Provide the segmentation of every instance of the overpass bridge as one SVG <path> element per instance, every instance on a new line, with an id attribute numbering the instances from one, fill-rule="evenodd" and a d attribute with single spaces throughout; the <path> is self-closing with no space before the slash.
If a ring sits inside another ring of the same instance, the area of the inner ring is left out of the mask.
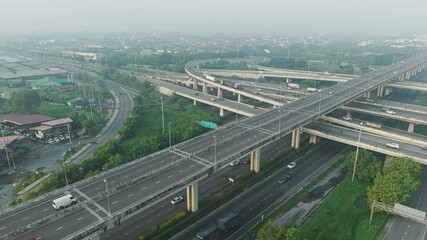
<path id="1" fill-rule="evenodd" d="M 389 83 L 386 85 L 387 87 L 398 88 L 414 90 L 423 91 L 427 91 L 427 85 L 426 83 L 412 82 L 404 81 L 406 82 L 393 82 Z"/>
<path id="2" fill-rule="evenodd" d="M 355 100 L 354 102 L 373 106 L 377 106 L 383 108 L 390 108 L 403 111 L 406 112 L 414 113 L 422 115 L 427 115 L 427 107 L 411 104 L 401 103 L 399 102 L 376 99 L 374 100 L 372 99 L 368 101 L 364 100 Z"/>
<path id="3" fill-rule="evenodd" d="M 91 236 L 96 239 L 97 234 L 117 225 L 122 221 L 157 202 L 183 189 L 187 188 L 187 208 L 191 211 L 198 210 L 198 181 L 224 168 L 232 161 L 251 155 L 251 171 L 260 172 L 260 148 L 292 132 L 292 146 L 298 149 L 301 128 L 344 104 L 357 98 L 374 88 L 382 86 L 388 81 L 401 74 L 414 74 L 427 68 L 427 54 L 424 53 L 391 65 L 344 83 L 331 87 L 328 93 L 317 93 L 303 97 L 293 103 L 275 108 L 239 122 L 231 124 L 140 159 L 128 164 L 79 182 L 4 212 L 0 213 L 0 238 L 4 239 L 25 237 L 37 232 L 57 239 L 61 238 L 80 239 Z M 64 211 L 54 212 L 50 206 L 52 200 L 66 193 L 73 193 L 79 198 L 80 203 Z M 192 69 L 193 64 L 188 64 L 187 72 L 198 81 L 210 81 Z M 413 156 L 422 163 L 427 164 L 427 157 L 410 151 L 398 154 Z M 386 154 L 393 155 L 389 149 Z"/>
<path id="4" fill-rule="evenodd" d="M 303 127 L 302 131 L 316 136 L 324 138 L 354 146 L 357 146 L 369 150 L 382 153 L 388 156 L 399 157 L 409 157 L 422 164 L 427 164 L 427 151 L 417 146 L 414 146 L 403 141 L 390 140 L 389 138 L 382 137 L 371 133 L 345 128 L 338 128 L 334 125 L 316 122 Z M 397 149 L 386 147 L 386 144 L 391 142 L 399 144 L 400 148 Z M 359 142 L 359 133 L 361 137 Z"/>

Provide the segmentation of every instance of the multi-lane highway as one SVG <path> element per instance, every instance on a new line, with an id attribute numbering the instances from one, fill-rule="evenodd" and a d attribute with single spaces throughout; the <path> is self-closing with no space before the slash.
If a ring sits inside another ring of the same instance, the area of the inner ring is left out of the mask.
<path id="1" fill-rule="evenodd" d="M 14 210 L 0 215 L 0 224 L 5 227 L 0 230 L 0 234 L 19 234 L 15 230 L 21 227 L 31 229 L 37 226 L 41 226 L 33 233 L 47 234 L 46 239 L 50 236 L 60 238 L 75 235 L 83 230 L 87 230 L 86 234 L 95 231 L 101 231 L 129 217 L 137 211 L 143 210 L 157 202 L 174 194 L 192 183 L 211 175 L 214 168 L 221 169 L 227 166 L 229 162 L 246 156 L 255 149 L 263 146 L 284 135 L 311 122 L 320 116 L 333 110 L 344 103 L 361 95 L 369 89 L 377 86 L 427 61 L 426 53 L 389 66 L 348 82 L 340 84 L 330 89 L 328 93 L 318 93 L 304 97 L 288 105 L 265 112 L 236 124 L 232 124 L 187 141 L 129 164 L 75 184 L 68 191 L 74 193 L 82 202 L 68 211 L 72 214 L 66 215 L 66 211 L 53 221 L 55 216 L 49 206 L 52 199 L 63 194 L 64 189 L 22 206 Z M 107 219 L 108 207 L 105 188 L 108 184 L 111 214 Z M 193 77 L 205 79 L 191 69 L 186 70 Z M 222 148 L 223 152 L 215 154 L 216 148 Z M 45 216 L 49 216 L 51 221 L 46 221 Z M 83 219 L 73 218 L 76 214 Z M 44 221 L 34 223 L 40 219 Z"/>

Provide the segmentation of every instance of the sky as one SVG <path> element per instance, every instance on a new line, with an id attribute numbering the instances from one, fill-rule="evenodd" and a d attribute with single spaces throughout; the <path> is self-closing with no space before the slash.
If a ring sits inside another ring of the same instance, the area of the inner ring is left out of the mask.
<path id="1" fill-rule="evenodd" d="M 0 34 L 70 32 L 198 32 L 221 33 L 292 33 L 367 34 L 427 34 L 427 0 L 0 0 Z"/>

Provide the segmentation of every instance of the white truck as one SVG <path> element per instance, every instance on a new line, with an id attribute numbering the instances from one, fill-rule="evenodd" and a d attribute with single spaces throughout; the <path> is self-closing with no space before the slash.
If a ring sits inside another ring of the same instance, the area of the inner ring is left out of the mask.
<path id="1" fill-rule="evenodd" d="M 319 90 L 316 88 L 312 87 L 308 87 L 307 90 L 309 92 L 316 92 Z"/>
<path id="2" fill-rule="evenodd" d="M 59 198 L 52 201 L 52 205 L 54 209 L 61 210 L 66 207 L 77 203 L 77 198 L 71 195 L 72 194 L 68 194 L 64 196 Z"/>
<path id="3" fill-rule="evenodd" d="M 288 87 L 292 88 L 293 89 L 300 89 L 300 85 L 298 84 L 292 83 L 288 83 Z"/>
<path id="4" fill-rule="evenodd" d="M 213 81 L 217 81 L 215 79 L 215 77 L 208 75 L 207 74 L 206 79 Z"/>

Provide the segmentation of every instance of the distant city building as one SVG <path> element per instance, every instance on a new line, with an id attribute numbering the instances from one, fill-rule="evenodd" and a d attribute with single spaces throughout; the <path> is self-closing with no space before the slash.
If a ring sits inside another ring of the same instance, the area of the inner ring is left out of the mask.
<path id="1" fill-rule="evenodd" d="M 76 52 L 74 51 L 62 51 L 62 55 L 67 57 L 71 57 L 75 58 L 77 56 L 81 56 L 85 58 L 87 60 L 96 60 L 97 58 L 97 54 L 95 53 Z"/>

